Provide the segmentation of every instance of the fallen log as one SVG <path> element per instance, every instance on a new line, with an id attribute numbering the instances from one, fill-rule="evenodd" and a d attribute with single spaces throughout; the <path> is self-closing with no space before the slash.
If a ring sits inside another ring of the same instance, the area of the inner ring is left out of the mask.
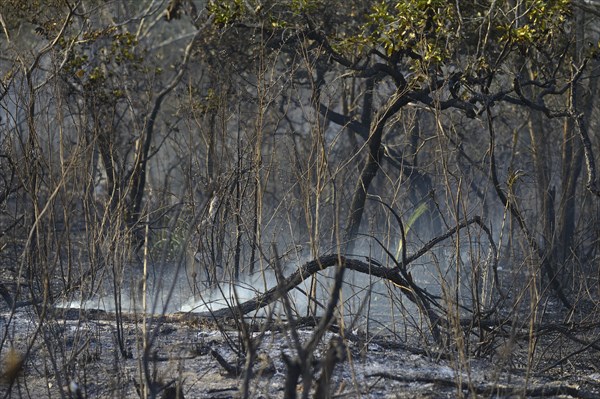
<path id="1" fill-rule="evenodd" d="M 218 319 L 239 318 L 261 309 L 278 300 L 285 294 L 293 289 L 309 277 L 332 266 L 341 266 L 353 271 L 366 274 L 390 281 L 399 288 L 406 297 L 418 306 L 419 310 L 429 319 L 431 332 L 436 340 L 440 339 L 439 325 L 442 319 L 435 311 L 432 306 L 440 308 L 434 299 L 412 281 L 409 281 L 402 276 L 397 268 L 387 268 L 371 258 L 367 258 L 367 262 L 335 254 L 331 254 L 316 259 L 306 263 L 276 286 L 252 299 L 234 306 L 220 309 L 194 313 L 194 312 L 182 314 L 185 319 L 192 321 L 196 318 L 203 319 L 211 318 Z"/>
<path id="2" fill-rule="evenodd" d="M 462 391 L 470 392 L 475 394 L 485 396 L 514 397 L 555 397 L 563 395 L 568 395 L 575 398 L 590 399 L 599 397 L 597 393 L 585 390 L 575 386 L 561 383 L 559 384 L 543 384 L 535 386 L 508 386 L 496 384 L 485 384 L 469 383 L 464 381 L 460 382 L 453 379 L 432 377 L 430 376 L 412 376 L 396 375 L 384 372 L 378 372 L 366 376 L 371 378 L 375 377 L 397 381 L 401 382 L 412 383 L 418 382 L 428 384 L 434 384 L 442 387 L 453 388 L 458 388 Z"/>

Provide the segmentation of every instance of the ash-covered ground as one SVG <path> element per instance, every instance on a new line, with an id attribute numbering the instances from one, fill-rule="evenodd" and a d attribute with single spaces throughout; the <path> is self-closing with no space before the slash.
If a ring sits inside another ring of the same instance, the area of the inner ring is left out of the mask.
<path id="1" fill-rule="evenodd" d="M 0 390 L 3 397 L 20 398 L 68 397 L 105 398 L 139 398 L 135 385 L 149 378 L 159 386 L 178 387 L 185 398 L 239 398 L 243 381 L 244 355 L 242 335 L 231 321 L 220 324 L 195 320 L 177 315 L 156 318 L 146 317 L 146 326 L 141 315 L 124 314 L 120 330 L 112 312 L 75 309 L 56 309 L 45 315 L 37 315 L 30 307 L 19 309 L 13 314 L 7 311 L 0 314 L 0 326 L 4 338 L 1 355 L 5 375 L 13 365 L 15 358 L 24 360 L 9 390 L 8 377 L 4 376 Z M 368 337 L 358 331 L 348 331 L 343 340 L 344 359 L 335 366 L 330 386 L 333 397 L 350 398 L 416 398 L 496 397 L 600 397 L 600 376 L 592 361 L 586 366 L 573 359 L 541 373 L 542 363 L 535 369 L 528 367 L 527 350 L 520 342 L 508 343 L 486 358 L 466 358 L 461 350 L 419 346 L 419 339 L 409 343 L 398 336 L 377 335 Z M 268 329 L 255 318 L 252 335 L 257 354 L 249 386 L 251 398 L 283 398 L 286 382 L 287 368 L 283 357 L 297 358 L 296 344 L 287 324 L 281 321 L 270 325 L 278 328 Z M 314 380 L 310 387 L 313 391 L 324 366 L 325 354 L 333 338 L 341 336 L 337 325 L 324 335 L 314 355 L 313 365 Z M 311 338 L 315 327 L 296 325 L 298 336 L 303 343 Z M 157 390 L 159 397 L 174 397 L 175 390 Z M 144 377 L 144 342 L 150 349 L 145 357 L 148 375 Z M 296 388 L 299 396 L 302 392 L 302 383 Z M 80 393 L 71 392 L 76 383 Z M 235 371 L 227 372 L 224 362 Z"/>

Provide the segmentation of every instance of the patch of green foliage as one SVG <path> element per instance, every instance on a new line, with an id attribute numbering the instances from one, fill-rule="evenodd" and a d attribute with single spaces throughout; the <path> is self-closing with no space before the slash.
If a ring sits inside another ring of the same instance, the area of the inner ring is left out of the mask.
<path id="1" fill-rule="evenodd" d="M 318 32 L 326 38 L 331 49 L 349 60 L 357 60 L 375 51 L 392 60 L 406 58 L 415 66 L 438 65 L 449 61 L 458 53 L 469 53 L 468 45 L 473 48 L 472 52 L 478 52 L 483 48 L 492 51 L 491 42 L 498 48 L 507 45 L 538 45 L 564 32 L 563 28 L 571 13 L 570 0 L 525 0 L 515 5 L 511 2 L 489 0 L 475 3 L 468 1 L 451 2 L 440 0 L 380 0 L 363 2 L 359 5 L 338 1 L 325 2 L 317 0 L 283 0 L 271 2 L 233 0 L 209 1 L 208 9 L 218 26 L 223 27 L 234 25 L 259 26 L 265 29 L 288 31 Z M 490 42 L 483 44 L 472 38 L 486 37 Z M 483 36 L 482 29 L 488 30 Z"/>

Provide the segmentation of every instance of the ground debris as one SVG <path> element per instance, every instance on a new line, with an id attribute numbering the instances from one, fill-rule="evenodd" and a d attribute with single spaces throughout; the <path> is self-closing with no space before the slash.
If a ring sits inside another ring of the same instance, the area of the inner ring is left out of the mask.
<path id="1" fill-rule="evenodd" d="M 240 333 L 231 326 L 225 329 L 218 322 L 192 323 L 182 315 L 147 316 L 125 313 L 121 315 L 122 333 L 125 348 L 133 354 L 132 358 L 123 358 L 116 349 L 116 316 L 110 312 L 74 309 L 57 312 L 65 319 L 56 319 L 51 322 L 53 334 L 38 334 L 36 342 L 14 383 L 12 397 L 61 397 L 60 387 L 71 381 L 77 382 L 83 397 L 106 398 L 137 397 L 134 380 L 143 381 L 139 363 L 143 358 L 142 337 L 144 320 L 148 337 L 152 338 L 152 349 L 146 358 L 156 381 L 174 381 L 186 398 L 231 398 L 239 396 L 245 368 L 243 342 Z M 526 384 L 522 371 L 511 369 L 491 359 L 471 359 L 468 366 L 456 366 L 456 352 L 449 351 L 442 357 L 439 349 L 421 349 L 417 342 L 404 341 L 395 336 L 370 337 L 359 332 L 349 333 L 334 325 L 325 334 L 315 353 L 315 373 L 311 396 L 319 389 L 347 398 L 387 398 L 406 397 L 455 398 L 459 389 L 463 394 L 487 397 L 555 397 L 560 395 L 581 398 L 600 397 L 599 385 L 590 371 L 578 375 L 572 370 L 552 370 L 545 374 L 538 374 Z M 250 397 L 282 398 L 285 391 L 287 370 L 284 356 L 295 356 L 294 347 L 290 342 L 289 325 L 280 321 L 278 328 L 272 328 L 256 319 L 254 323 L 262 332 L 253 332 L 253 337 L 261 336 L 253 369 Z M 31 312 L 19 311 L 12 318 L 9 339 L 15 348 L 23 352 L 23 345 L 31 340 L 39 322 Z M 301 340 L 311 339 L 316 320 L 297 323 L 297 333 Z M 6 345 L 0 354 L 3 360 L 9 353 Z M 13 395 L 21 387 L 21 394 Z M 51 370 L 60 370 L 58 375 Z"/>
<path id="2" fill-rule="evenodd" d="M 562 395 L 568 395 L 575 398 L 580 398 L 587 399 L 598 398 L 599 393 L 582 389 L 578 386 L 555 382 L 541 385 L 529 386 L 510 386 L 494 384 L 471 383 L 464 381 L 457 381 L 454 379 L 438 378 L 425 375 L 418 376 L 414 375 L 408 376 L 398 375 L 382 372 L 370 374 L 365 376 L 368 378 L 378 378 L 410 383 L 434 384 L 440 387 L 451 388 L 459 387 L 463 391 L 485 396 L 506 397 L 516 396 L 521 397 L 554 397 Z"/>

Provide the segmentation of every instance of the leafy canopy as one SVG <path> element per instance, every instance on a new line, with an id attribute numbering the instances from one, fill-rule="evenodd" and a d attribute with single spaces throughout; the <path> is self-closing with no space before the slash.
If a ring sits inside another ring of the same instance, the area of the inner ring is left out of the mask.
<path id="1" fill-rule="evenodd" d="M 217 25 L 223 27 L 254 27 L 266 32 L 280 31 L 283 36 L 298 32 L 318 34 L 330 52 L 351 63 L 357 63 L 374 53 L 393 63 L 407 59 L 413 68 L 451 62 L 457 58 L 457 54 L 470 55 L 475 59 L 501 57 L 506 51 L 519 46 L 547 47 L 550 42 L 564 39 L 564 26 L 571 14 L 570 0 L 524 0 L 515 2 L 490 0 L 478 2 L 466 1 L 449 2 L 442 0 L 369 1 L 355 2 L 320 0 L 285 0 L 271 1 L 215 0 L 209 2 L 208 9 Z"/>

